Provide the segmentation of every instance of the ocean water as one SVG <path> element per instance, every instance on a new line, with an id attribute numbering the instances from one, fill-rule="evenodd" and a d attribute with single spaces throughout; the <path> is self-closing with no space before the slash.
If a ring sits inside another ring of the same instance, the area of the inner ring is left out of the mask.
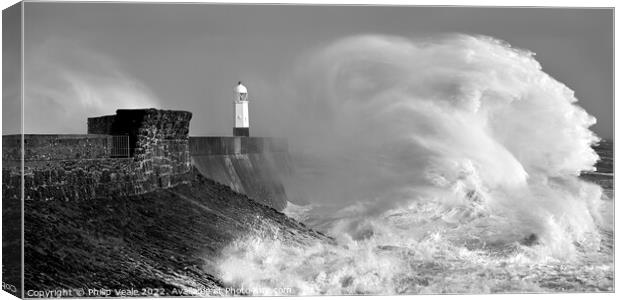
<path id="1" fill-rule="evenodd" d="M 489 37 L 454 35 L 420 40 L 381 36 L 361 36 L 345 38 L 310 53 L 299 62 L 298 73 L 287 86 L 299 92 L 287 98 L 292 109 L 279 121 L 288 124 L 291 147 L 305 152 L 294 158 L 296 175 L 286 179 L 287 194 L 304 195 L 310 205 L 289 204 L 284 213 L 334 238 L 334 243 L 301 242 L 283 239 L 277 230 L 263 227 L 232 243 L 220 255 L 218 274 L 227 285 L 255 290 L 258 295 L 314 295 L 562 292 L 573 291 L 608 292 L 613 290 L 613 144 L 600 140 L 588 128 L 597 121 L 580 107 L 573 91 L 544 72 L 534 54 Z"/>
<path id="2" fill-rule="evenodd" d="M 433 294 L 456 293 L 593 292 L 613 292 L 614 267 L 613 259 L 613 180 L 609 180 L 613 173 L 613 143 L 604 141 L 596 149 L 601 158 L 597 170 L 583 175 L 585 179 L 599 184 L 604 188 L 605 196 L 600 199 L 601 220 L 595 233 L 565 249 L 556 249 L 539 241 L 535 235 L 524 235 L 521 230 L 510 231 L 501 223 L 509 221 L 493 215 L 474 202 L 469 206 L 448 206 L 434 202 L 424 203 L 419 202 L 408 207 L 388 211 L 375 218 L 345 222 L 355 215 L 355 207 L 349 207 L 328 218 L 324 218 L 333 207 L 312 205 L 301 206 L 290 203 L 284 213 L 312 227 L 327 232 L 336 238 L 336 244 L 322 244 L 292 245 L 278 238 L 277 232 L 260 232 L 238 241 L 229 247 L 220 266 L 224 280 L 230 285 L 256 289 L 260 295 Z M 344 234 L 346 226 L 355 226 L 357 235 Z M 559 229 L 557 239 L 562 239 L 564 234 Z"/>

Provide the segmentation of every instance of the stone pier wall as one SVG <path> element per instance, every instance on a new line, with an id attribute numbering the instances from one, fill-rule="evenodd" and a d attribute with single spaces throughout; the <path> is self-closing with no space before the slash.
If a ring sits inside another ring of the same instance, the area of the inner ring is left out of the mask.
<path id="1" fill-rule="evenodd" d="M 191 162 L 202 175 L 215 181 L 228 186 L 233 190 L 246 195 L 254 200 L 282 211 L 286 207 L 288 199 L 282 180 L 291 173 L 289 159 L 287 139 L 258 137 L 190 137 L 190 148 Z"/>
<path id="2" fill-rule="evenodd" d="M 282 181 L 290 172 L 287 140 L 283 139 L 256 137 L 188 137 L 189 125 L 192 116 L 190 112 L 150 109 L 117 110 L 116 115 L 88 118 L 88 135 L 24 135 L 24 196 L 26 200 L 69 201 L 142 194 L 156 189 L 169 188 L 188 181 L 192 178 L 191 170 L 195 167 L 203 176 L 229 186 L 235 191 L 279 210 L 285 208 L 288 200 Z M 20 199 L 21 195 L 21 135 L 3 135 L 3 198 Z M 127 142 L 129 157 L 120 157 L 114 152 L 119 146 L 112 141 L 121 135 Z"/>
<path id="3" fill-rule="evenodd" d="M 149 109 L 140 110 L 118 110 L 117 115 L 89 119 L 89 133 L 97 133 L 84 135 L 24 135 L 24 196 L 26 200 L 60 200 L 64 201 L 85 200 L 101 197 L 142 194 L 159 188 L 168 188 L 189 180 L 190 164 L 188 134 L 191 113 L 183 111 L 172 111 Z M 18 146 L 22 136 L 18 135 L 3 136 L 3 198 L 19 199 L 21 184 L 21 155 Z M 111 158 L 112 135 L 129 135 L 131 149 L 131 157 L 123 158 Z"/>

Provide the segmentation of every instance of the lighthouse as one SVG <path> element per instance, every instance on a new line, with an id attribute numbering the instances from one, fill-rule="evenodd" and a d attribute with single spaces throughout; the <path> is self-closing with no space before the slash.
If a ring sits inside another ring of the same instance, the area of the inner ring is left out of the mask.
<path id="1" fill-rule="evenodd" d="M 248 98 L 248 92 L 246 87 L 239 81 L 233 92 L 234 118 L 233 136 L 249 136 L 249 121 Z"/>

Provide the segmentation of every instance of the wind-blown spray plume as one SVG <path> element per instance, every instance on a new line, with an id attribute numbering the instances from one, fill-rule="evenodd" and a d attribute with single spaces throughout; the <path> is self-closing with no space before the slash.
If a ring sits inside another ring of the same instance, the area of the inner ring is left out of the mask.
<path id="1" fill-rule="evenodd" d="M 24 108 L 27 113 L 24 116 L 24 133 L 84 133 L 86 127 L 84 121 L 87 117 L 109 114 L 114 114 L 115 110 L 121 108 L 135 108 L 156 107 L 158 102 L 157 98 L 135 78 L 128 75 L 116 61 L 93 50 L 71 41 L 63 39 L 57 39 L 53 41 L 49 40 L 33 49 L 28 49 L 25 69 L 24 100 Z"/>
<path id="2" fill-rule="evenodd" d="M 398 37 L 360 36 L 343 39 L 303 57 L 296 69 L 287 121 L 293 149 L 300 149 L 324 163 L 316 170 L 320 176 L 292 181 L 288 189 L 303 189 L 311 202 L 333 207 L 315 211 L 311 224 L 334 235 L 346 248 L 319 246 L 305 250 L 295 250 L 272 241 L 235 244 L 234 249 L 245 248 L 244 256 L 232 255 L 222 262 L 224 278 L 236 284 L 264 285 L 264 278 L 250 278 L 246 269 L 278 277 L 272 281 L 299 287 L 299 293 L 356 293 L 360 289 L 374 293 L 401 292 L 411 286 L 401 282 L 419 271 L 413 261 L 442 258 L 470 261 L 501 251 L 510 262 L 521 261 L 526 252 L 528 259 L 576 260 L 583 251 L 595 251 L 599 245 L 597 223 L 601 189 L 596 185 L 584 182 L 577 177 L 581 171 L 591 170 L 598 157 L 590 146 L 599 139 L 588 129 L 596 120 L 576 104 L 577 100 L 570 89 L 543 72 L 533 53 L 513 48 L 503 42 L 489 37 L 453 35 L 436 39 L 410 40 Z M 300 258 L 303 263 L 297 267 L 284 264 Z M 387 245 L 405 250 L 380 252 Z M 234 270 L 241 264 L 247 264 L 242 275 Z"/>

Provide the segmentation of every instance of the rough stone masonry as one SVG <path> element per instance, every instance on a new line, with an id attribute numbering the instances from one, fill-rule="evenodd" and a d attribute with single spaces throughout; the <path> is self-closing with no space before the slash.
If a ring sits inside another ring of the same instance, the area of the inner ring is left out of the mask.
<path id="1" fill-rule="evenodd" d="M 285 209 L 288 199 L 282 180 L 290 171 L 288 147 L 285 139 L 253 137 L 188 137 L 191 113 L 186 111 L 147 109 L 118 109 L 115 115 L 88 118 L 88 135 L 24 135 L 24 200 L 70 201 L 144 194 L 156 189 L 169 188 L 188 181 L 193 177 L 191 171 L 193 167 L 204 176 L 226 185 L 235 191 L 278 210 Z M 3 198 L 19 200 L 21 196 L 21 135 L 3 136 Z M 125 139 L 126 156 L 117 153 L 119 145 L 113 141 L 118 138 Z"/>
<path id="2" fill-rule="evenodd" d="M 106 116 L 108 132 L 103 132 L 100 119 L 89 119 L 89 135 L 24 135 L 24 200 L 85 200 L 101 197 L 142 194 L 159 188 L 168 188 L 189 180 L 188 174 L 190 170 L 188 135 L 191 112 L 151 109 L 118 110 L 116 117 Z M 21 153 L 18 146 L 22 136 L 18 135 L 3 136 L 3 198 L 19 198 L 21 186 Z M 111 140 L 113 135 L 124 135 L 129 137 L 131 153 L 129 157 L 119 158 L 111 158 Z"/>

